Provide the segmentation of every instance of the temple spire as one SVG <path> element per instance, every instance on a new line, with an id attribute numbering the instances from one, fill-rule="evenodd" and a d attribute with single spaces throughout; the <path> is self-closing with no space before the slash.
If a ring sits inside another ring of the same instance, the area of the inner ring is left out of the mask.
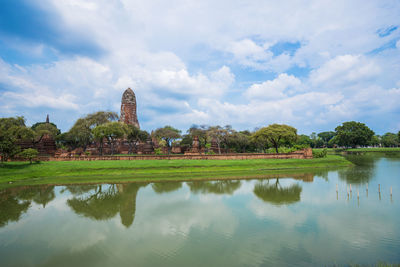
<path id="1" fill-rule="evenodd" d="M 46 121 L 46 123 L 49 123 L 49 114 L 47 114 Z"/>

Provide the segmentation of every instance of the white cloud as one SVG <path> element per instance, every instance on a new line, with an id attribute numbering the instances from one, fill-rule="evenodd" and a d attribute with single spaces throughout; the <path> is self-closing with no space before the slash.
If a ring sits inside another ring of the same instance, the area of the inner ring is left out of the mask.
<path id="1" fill-rule="evenodd" d="M 245 93 L 246 96 L 251 99 L 257 98 L 258 99 L 277 99 L 281 98 L 286 97 L 285 90 L 291 87 L 295 87 L 300 85 L 301 81 L 293 75 L 288 75 L 285 73 L 281 73 L 276 79 L 272 80 L 266 81 L 260 84 L 253 84 Z"/>
<path id="2" fill-rule="evenodd" d="M 330 60 L 325 63 L 319 68 L 311 72 L 310 79 L 312 84 L 317 85 L 326 84 L 328 83 L 337 86 L 343 85 L 345 83 L 363 81 L 367 80 L 376 76 L 380 73 L 380 68 L 371 60 L 369 60 L 363 56 L 357 55 L 341 55 L 343 56 L 338 56 Z"/>
<path id="3" fill-rule="evenodd" d="M 399 37 L 399 30 L 383 38 L 378 35 L 379 30 L 398 23 L 399 3 L 389 2 L 385 5 L 375 2 L 341 0 L 332 2 L 310 1 L 269 2 L 259 1 L 244 4 L 240 1 L 191 1 L 175 0 L 171 2 L 153 1 L 68 1 L 48 0 L 37 4 L 59 19 L 55 28 L 74 33 L 76 38 L 87 39 L 104 52 L 92 59 L 82 56 L 65 58 L 61 51 L 47 43 L 30 44 L 37 58 L 51 50 L 58 58 L 50 62 L 21 66 L 0 61 L 0 81 L 7 87 L 0 92 L 0 111 L 4 114 L 17 113 L 29 107 L 48 107 L 59 110 L 75 110 L 72 120 L 83 114 L 101 109 L 113 109 L 117 112 L 122 91 L 127 87 L 133 87 L 137 95 L 139 119 L 146 118 L 140 123 L 147 129 L 170 123 L 183 128 L 193 123 L 230 124 L 237 127 L 252 128 L 272 122 L 282 122 L 294 124 L 304 129 L 311 123 L 317 129 L 334 124 L 343 119 L 360 119 L 366 113 L 392 121 L 398 111 L 397 99 L 398 75 L 400 69 L 399 50 L 372 52 Z M 276 55 L 272 52 L 275 44 L 298 43 L 302 45 L 295 51 L 279 51 Z M 65 122 L 64 131 L 70 126 L 71 121 Z M 19 50 L 28 48 L 19 42 Z M 242 81 L 250 85 L 243 88 Z M 293 65 L 303 69 L 293 70 Z"/>

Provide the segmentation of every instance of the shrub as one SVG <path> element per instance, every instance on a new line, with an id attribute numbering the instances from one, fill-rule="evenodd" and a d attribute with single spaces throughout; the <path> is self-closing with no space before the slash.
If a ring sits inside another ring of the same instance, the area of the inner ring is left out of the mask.
<path id="1" fill-rule="evenodd" d="M 314 159 L 315 158 L 323 158 L 327 156 L 327 149 L 325 148 L 322 150 L 314 150 L 312 151 Z"/>
<path id="2" fill-rule="evenodd" d="M 30 161 L 30 164 L 32 164 L 32 160 L 38 156 L 38 151 L 36 149 L 28 148 L 29 149 L 24 149 L 23 151 L 19 153 L 19 156 L 25 159 Z"/>
<path id="3" fill-rule="evenodd" d="M 161 155 L 162 153 L 162 152 L 161 148 L 156 148 L 154 151 L 156 155 Z"/>

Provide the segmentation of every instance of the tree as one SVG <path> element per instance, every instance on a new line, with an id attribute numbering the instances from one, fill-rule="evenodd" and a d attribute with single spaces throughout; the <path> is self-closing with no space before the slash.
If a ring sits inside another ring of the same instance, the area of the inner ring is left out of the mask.
<path id="1" fill-rule="evenodd" d="M 318 134 L 318 137 L 323 141 L 324 145 L 324 146 L 328 146 L 329 141 L 336 135 L 336 133 L 332 131 L 328 131 L 326 132 L 322 132 Z"/>
<path id="2" fill-rule="evenodd" d="M 126 137 L 129 143 L 129 149 L 128 153 L 131 154 L 134 147 L 136 152 L 137 150 L 137 145 L 139 142 L 143 142 L 147 140 L 149 137 L 149 133 L 145 131 L 141 130 L 137 127 L 133 125 L 126 125 Z"/>
<path id="3" fill-rule="evenodd" d="M 164 126 L 166 127 L 156 129 L 153 134 L 156 138 L 161 139 L 165 141 L 168 149 L 168 154 L 170 153 L 172 142 L 173 141 L 181 137 L 181 131 L 172 127 L 173 126 Z"/>
<path id="4" fill-rule="evenodd" d="M 229 132 L 231 129 L 231 127 L 227 125 L 224 128 L 220 126 L 212 126 L 208 128 L 207 133 L 207 134 L 210 138 L 215 140 L 217 144 L 218 149 L 218 153 L 221 154 L 221 144 L 225 142 L 226 140 L 226 136 Z"/>
<path id="5" fill-rule="evenodd" d="M 233 149 L 237 152 L 245 153 L 250 144 L 250 134 L 248 131 L 240 132 L 232 131 L 232 133 L 231 133 L 226 136 L 226 140 L 228 148 Z"/>
<path id="6" fill-rule="evenodd" d="M 266 127 L 260 129 L 253 134 L 253 139 L 263 140 L 268 143 L 275 148 L 277 154 L 279 153 L 278 148 L 283 145 L 289 145 L 297 140 L 297 130 L 293 127 L 287 125 L 281 124 L 273 124 Z"/>
<path id="7" fill-rule="evenodd" d="M 33 128 L 32 126 L 31 128 L 36 134 L 36 135 L 39 139 L 43 138 L 44 135 L 49 135 L 55 139 L 57 135 L 61 134 L 60 133 L 60 131 L 54 124 L 46 123 L 42 123 Z"/>
<path id="8" fill-rule="evenodd" d="M 397 135 L 398 137 L 398 141 L 400 145 L 400 130 Z"/>
<path id="9" fill-rule="evenodd" d="M 398 136 L 396 134 L 388 132 L 383 135 L 381 140 L 384 147 L 397 147 L 399 144 L 398 140 Z"/>
<path id="10" fill-rule="evenodd" d="M 192 140 L 193 140 L 193 137 L 196 136 L 199 138 L 200 147 L 205 147 L 207 143 L 208 138 L 207 131 L 207 126 L 205 125 L 199 125 L 201 126 L 196 125 L 192 125 L 187 132 Z M 190 144 L 191 146 L 191 141 Z"/>
<path id="11" fill-rule="evenodd" d="M 69 131 L 66 137 L 66 142 L 73 148 L 82 147 L 85 151 L 87 147 L 93 141 L 93 137 L 92 129 L 100 125 L 104 124 L 108 122 L 114 121 L 119 117 L 115 112 L 99 111 L 98 112 L 92 113 L 84 117 L 78 119 L 73 126 Z"/>
<path id="12" fill-rule="evenodd" d="M 29 149 L 24 149 L 23 151 L 19 153 L 19 157 L 20 155 L 21 157 L 30 161 L 30 164 L 32 164 L 32 160 L 38 156 L 38 151 L 36 149 L 28 148 Z"/>
<path id="13" fill-rule="evenodd" d="M 58 135 L 61 134 L 61 130 L 57 128 L 57 125 L 51 122 L 47 123 L 48 122 L 39 122 L 32 125 L 31 128 L 33 131 L 38 132 L 41 130 L 49 130 L 50 133 L 53 138 L 54 138 Z"/>
<path id="14" fill-rule="evenodd" d="M 369 145 L 376 147 L 376 146 L 380 146 L 381 144 L 381 136 L 377 135 L 373 135 L 375 136 L 372 136 L 371 141 L 370 139 Z"/>
<path id="15" fill-rule="evenodd" d="M 96 126 L 93 130 L 93 133 L 95 137 L 100 143 L 101 150 L 100 153 L 102 154 L 102 145 L 104 138 L 106 139 L 109 144 L 111 148 L 111 153 L 113 156 L 114 152 L 114 146 L 117 139 L 121 138 L 125 135 L 127 131 L 127 127 L 124 123 L 120 122 L 109 122 L 104 124 Z"/>
<path id="16" fill-rule="evenodd" d="M 370 142 L 374 132 L 363 123 L 352 121 L 348 122 L 344 122 L 343 125 L 339 126 L 335 128 L 336 133 L 337 141 L 340 146 L 351 147 L 355 148 L 357 146 L 366 146 Z"/>
<path id="17" fill-rule="evenodd" d="M 296 144 L 303 146 L 307 146 L 310 147 L 312 143 L 312 141 L 309 136 L 303 134 L 298 136 Z"/>
<path id="18" fill-rule="evenodd" d="M 33 131 L 25 126 L 25 119 L 22 117 L 12 117 L 8 118 L 0 118 L 0 148 L 1 162 L 7 161 L 11 157 L 15 155 L 20 151 L 20 147 L 17 143 L 18 141 L 33 138 Z"/>

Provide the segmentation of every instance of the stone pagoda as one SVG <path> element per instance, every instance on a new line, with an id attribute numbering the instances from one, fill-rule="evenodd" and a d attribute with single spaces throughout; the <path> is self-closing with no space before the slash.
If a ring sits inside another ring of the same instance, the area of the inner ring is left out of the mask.
<path id="1" fill-rule="evenodd" d="M 137 116 L 137 107 L 135 94 L 131 88 L 127 88 L 129 89 L 126 89 L 122 96 L 121 105 L 121 111 L 120 120 L 118 120 L 127 124 L 133 125 L 139 128 L 140 128 Z"/>

